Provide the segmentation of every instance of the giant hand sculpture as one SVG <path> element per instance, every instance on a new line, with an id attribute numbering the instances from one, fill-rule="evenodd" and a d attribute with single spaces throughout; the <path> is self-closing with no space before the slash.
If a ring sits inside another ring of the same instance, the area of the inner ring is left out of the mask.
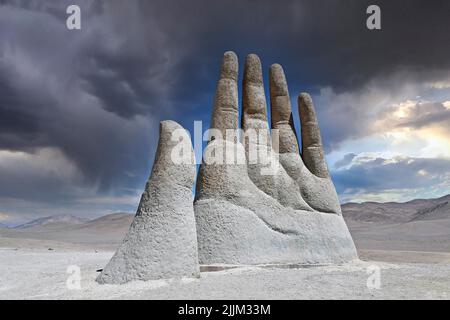
<path id="1" fill-rule="evenodd" d="M 204 154 L 220 154 L 235 153 L 236 163 L 202 163 L 197 181 L 195 208 L 200 263 L 207 264 L 223 263 L 228 264 L 270 264 L 277 263 L 318 264 L 344 262 L 357 258 L 353 241 L 341 214 L 339 202 L 325 162 L 320 133 L 312 101 L 308 94 L 302 93 L 298 98 L 302 138 L 302 153 L 300 154 L 292 117 L 290 101 L 286 80 L 282 67 L 277 64 L 271 66 L 270 75 L 271 128 L 278 136 L 278 150 L 274 150 L 269 139 L 256 141 L 248 138 L 247 132 L 269 133 L 261 64 L 259 59 L 254 53 L 247 57 L 244 71 L 242 105 L 242 121 L 243 137 L 240 142 L 228 132 L 238 129 L 238 61 L 234 52 L 226 52 L 224 56 L 217 88 L 211 126 L 213 130 Z M 263 158 L 255 162 L 249 161 L 256 153 Z M 271 171 L 269 167 L 276 167 L 276 172 Z"/>
<path id="2" fill-rule="evenodd" d="M 195 202 L 191 190 L 194 183 L 195 167 L 192 146 L 186 132 L 173 121 L 161 122 L 159 144 L 151 175 L 141 199 L 137 213 L 128 233 L 116 253 L 97 279 L 101 283 L 122 283 L 132 280 L 142 280 L 199 275 L 199 264 L 321 264 L 347 262 L 357 257 L 353 241 L 341 214 L 339 202 L 325 162 L 320 133 L 312 101 L 308 94 L 300 94 L 298 99 L 302 138 L 302 151 L 300 156 L 296 133 L 294 128 L 289 95 L 284 72 L 280 65 L 272 65 L 270 72 L 271 133 L 278 138 L 270 141 L 261 63 L 256 55 L 249 55 L 246 60 L 243 81 L 242 132 L 240 142 L 237 135 L 239 113 L 238 106 L 238 61 L 234 52 L 226 52 L 224 56 L 216 93 L 209 140 L 197 180 Z M 174 150 L 185 150 L 185 162 L 173 161 Z M 214 155 L 215 161 L 208 161 L 208 155 Z"/>

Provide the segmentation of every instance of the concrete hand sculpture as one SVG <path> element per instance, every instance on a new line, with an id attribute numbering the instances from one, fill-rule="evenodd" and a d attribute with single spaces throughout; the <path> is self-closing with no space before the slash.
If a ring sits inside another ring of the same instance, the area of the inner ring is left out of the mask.
<path id="1" fill-rule="evenodd" d="M 305 93 L 300 94 L 298 99 L 302 138 L 302 151 L 300 155 L 292 114 L 287 84 L 282 67 L 277 64 L 270 66 L 271 129 L 278 137 L 275 148 L 269 139 L 259 139 L 269 135 L 269 129 L 260 59 L 254 54 L 247 56 L 244 73 L 242 103 L 242 134 L 239 142 L 236 135 L 229 133 L 237 130 L 239 121 L 238 92 L 238 60 L 234 52 L 225 52 L 217 88 L 211 126 L 210 140 L 205 150 L 205 155 L 220 154 L 236 161 L 213 162 L 204 160 L 200 168 L 196 189 L 196 199 L 194 203 L 198 237 L 199 259 L 201 264 L 275 264 L 279 263 L 312 264 L 338 263 L 352 260 L 357 257 L 353 241 L 341 213 L 339 201 L 326 164 L 318 125 L 311 97 Z"/>
<path id="2" fill-rule="evenodd" d="M 131 227 L 122 244 L 97 279 L 98 283 L 123 283 L 128 281 L 178 277 L 198 277 L 200 264 L 320 264 L 347 262 L 357 257 L 353 241 L 342 216 L 338 199 L 325 161 L 320 132 L 311 98 L 308 94 L 300 94 L 298 98 L 302 140 L 301 156 L 294 126 L 287 84 L 282 67 L 276 64 L 270 67 L 271 131 L 268 122 L 261 64 L 259 58 L 251 53 L 246 59 L 243 83 L 241 134 L 239 138 L 238 75 L 238 60 L 234 52 L 225 52 L 216 93 L 209 140 L 197 180 L 195 202 L 192 193 L 195 177 L 194 154 L 188 133 L 174 121 L 162 121 L 160 128 L 160 138 L 152 172 Z M 174 161 L 174 150 L 184 150 L 184 161 Z"/>

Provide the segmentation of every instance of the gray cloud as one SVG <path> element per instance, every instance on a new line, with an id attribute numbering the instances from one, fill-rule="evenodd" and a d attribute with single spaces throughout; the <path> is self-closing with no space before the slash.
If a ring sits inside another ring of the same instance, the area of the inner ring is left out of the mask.
<path id="1" fill-rule="evenodd" d="M 354 158 L 350 166 L 342 169 L 335 170 L 332 173 L 336 187 L 344 202 L 350 194 L 350 198 L 355 197 L 355 194 L 360 195 L 362 199 L 370 200 L 369 196 L 379 195 L 381 200 L 387 200 L 382 197 L 393 193 L 399 199 L 413 199 L 419 196 L 429 196 L 427 197 L 440 196 L 446 194 L 450 187 L 450 159 L 401 157 L 395 157 L 390 159 L 359 156 Z"/>
<path id="2" fill-rule="evenodd" d="M 344 156 L 344 157 L 336 162 L 334 165 L 335 168 L 338 169 L 339 169 L 348 165 L 351 164 L 352 161 L 357 155 L 353 153 L 349 153 L 345 155 Z"/>
<path id="3" fill-rule="evenodd" d="M 398 125 L 400 127 L 417 128 L 421 128 L 433 125 L 440 124 L 444 124 L 448 129 L 450 122 L 450 109 L 445 108 L 443 104 L 438 102 L 431 103 L 429 102 L 422 103 L 418 102 L 410 111 L 411 114 L 405 119 L 401 121 Z"/>

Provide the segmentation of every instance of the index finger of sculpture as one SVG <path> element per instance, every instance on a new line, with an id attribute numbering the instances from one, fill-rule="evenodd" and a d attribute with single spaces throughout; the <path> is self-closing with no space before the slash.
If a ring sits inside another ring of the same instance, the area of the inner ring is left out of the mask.
<path id="1" fill-rule="evenodd" d="M 270 79 L 270 92 L 271 114 L 271 128 L 278 130 L 279 144 L 279 153 L 298 153 L 299 151 L 298 144 L 293 121 L 291 106 L 287 83 L 282 66 L 278 64 L 273 64 L 270 69 L 269 77 Z"/>
<path id="2" fill-rule="evenodd" d="M 245 66 L 243 83 L 242 114 L 242 130 L 255 129 L 262 129 L 269 130 L 268 124 L 266 101 L 264 91 L 262 69 L 259 57 L 255 54 L 249 54 L 246 59 Z"/>
<path id="3" fill-rule="evenodd" d="M 310 172 L 319 177 L 325 178 L 329 176 L 328 168 L 326 162 L 323 149 L 320 131 L 312 99 L 308 93 L 301 93 L 298 98 L 298 104 L 301 124 L 302 144 L 302 157 L 305 164 L 310 171 Z"/>
<path id="4" fill-rule="evenodd" d="M 226 129 L 238 129 L 238 121 L 239 117 L 238 112 L 238 88 L 237 84 L 238 72 L 238 59 L 235 53 L 230 51 L 224 53 L 220 74 L 220 77 L 217 85 L 212 118 L 211 123 L 211 128 L 220 130 L 224 139 L 226 138 Z M 213 131 L 210 136 L 210 140 L 215 138 Z"/>

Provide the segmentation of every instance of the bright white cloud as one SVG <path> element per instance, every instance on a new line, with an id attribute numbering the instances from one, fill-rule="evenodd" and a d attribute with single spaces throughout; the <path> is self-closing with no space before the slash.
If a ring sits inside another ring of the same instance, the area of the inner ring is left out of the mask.
<path id="1" fill-rule="evenodd" d="M 5 221 L 9 219 L 9 215 L 5 213 L 1 212 L 0 213 L 0 221 Z"/>
<path id="2" fill-rule="evenodd" d="M 333 130 L 339 130 L 342 136 L 339 143 L 334 144 L 327 156 L 333 174 L 336 178 L 341 201 L 404 201 L 416 198 L 423 198 L 439 196 L 450 193 L 450 166 L 442 164 L 450 161 L 450 87 L 438 81 L 434 85 L 406 82 L 400 86 L 395 86 L 395 92 L 390 88 L 375 82 L 355 94 L 343 93 L 338 94 L 328 91 L 322 91 L 319 99 L 324 105 L 333 104 L 325 114 L 324 121 L 326 126 L 335 126 Z"/>
<path id="3" fill-rule="evenodd" d="M 438 81 L 434 82 L 430 82 L 425 85 L 431 88 L 438 89 L 445 89 L 450 88 L 450 81 Z"/>

